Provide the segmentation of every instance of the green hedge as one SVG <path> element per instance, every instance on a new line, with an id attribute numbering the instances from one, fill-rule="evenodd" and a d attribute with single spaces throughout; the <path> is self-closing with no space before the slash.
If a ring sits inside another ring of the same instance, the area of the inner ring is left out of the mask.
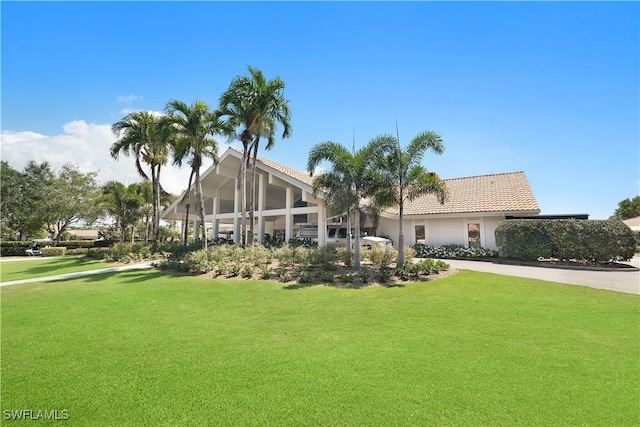
<path id="1" fill-rule="evenodd" d="M 526 219 L 501 221 L 497 227 L 495 233 L 497 247 L 501 255 L 508 258 L 528 260 L 535 260 L 540 257 L 547 258 L 556 258 L 562 260 L 586 260 L 594 262 L 626 261 L 634 256 L 635 242 L 631 230 L 622 221 L 614 220 L 578 220 L 574 219 L 560 220 Z"/>
<path id="2" fill-rule="evenodd" d="M 47 247 L 41 248 L 41 253 L 43 257 L 64 256 L 66 253 L 67 247 L 58 246 L 56 247 Z"/>

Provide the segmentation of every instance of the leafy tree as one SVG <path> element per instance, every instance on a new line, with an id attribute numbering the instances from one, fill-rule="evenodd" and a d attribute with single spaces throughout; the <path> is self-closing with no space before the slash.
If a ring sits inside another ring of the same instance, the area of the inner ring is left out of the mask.
<path id="1" fill-rule="evenodd" d="M 111 146 L 110 152 L 113 158 L 118 159 L 120 153 L 134 156 L 137 172 L 146 180 L 150 180 L 142 166 L 142 161 L 150 167 L 153 199 L 153 241 L 158 239 L 160 215 L 160 199 L 165 192 L 160 183 L 161 167 L 167 163 L 170 145 L 171 130 L 166 120 L 149 112 L 141 111 L 129 114 L 112 126 L 112 132 L 120 138 Z"/>
<path id="2" fill-rule="evenodd" d="M 636 196 L 632 199 L 627 198 L 618 203 L 618 208 L 614 212 L 610 219 L 614 219 L 623 220 L 640 216 L 640 196 Z"/>
<path id="3" fill-rule="evenodd" d="M 44 214 L 47 229 L 55 245 L 69 226 L 81 222 L 88 225 L 96 221 L 102 214 L 102 207 L 99 201 L 100 193 L 96 181 L 97 172 L 82 173 L 76 167 L 68 163 L 63 166 L 54 179 L 47 198 L 43 206 L 45 210 Z"/>
<path id="4" fill-rule="evenodd" d="M 107 212 L 114 218 L 116 233 L 119 233 L 119 237 L 120 243 L 124 243 L 127 239 L 127 230 L 132 230 L 142 216 L 141 208 L 144 201 L 140 194 L 140 184 L 132 184 L 128 186 L 116 181 L 110 181 L 102 187 L 102 201 Z"/>
<path id="5" fill-rule="evenodd" d="M 373 195 L 381 182 L 382 177 L 376 167 L 379 156 L 386 150 L 388 141 L 380 138 L 372 140 L 365 146 L 354 152 L 335 142 L 325 142 L 315 145 L 310 152 L 307 165 L 307 170 L 311 176 L 316 168 L 323 160 L 331 163 L 332 169 L 315 177 L 313 185 L 314 197 L 323 192 L 324 204 L 338 210 L 349 213 L 355 210 L 355 229 L 354 268 L 360 268 L 360 222 L 361 204 L 364 199 Z"/>
<path id="6" fill-rule="evenodd" d="M 425 152 L 431 150 L 438 154 L 444 153 L 444 146 L 441 138 L 436 132 L 428 131 L 419 134 L 411 140 L 404 151 L 400 145 L 399 139 L 389 135 L 378 137 L 386 142 L 387 153 L 378 166 L 385 176 L 385 184 L 381 188 L 389 191 L 378 192 L 377 197 L 382 200 L 381 204 L 390 204 L 399 208 L 399 225 L 398 256 L 396 265 L 403 266 L 405 261 L 404 240 L 404 203 L 426 194 L 436 194 L 440 203 L 444 203 L 448 195 L 444 182 L 439 179 L 436 174 L 430 173 L 421 164 Z"/>
<path id="7" fill-rule="evenodd" d="M 47 161 L 40 164 L 29 160 L 22 173 L 14 169 L 4 160 L 1 164 L 0 176 L 2 201 L 0 208 L 2 235 L 17 235 L 19 240 L 23 240 L 30 236 L 38 235 L 42 232 L 46 219 L 46 205 L 54 178 L 54 173 Z"/>
<path id="8" fill-rule="evenodd" d="M 241 233 L 243 241 L 246 235 L 248 244 L 253 244 L 254 228 L 254 219 L 256 160 L 261 138 L 265 138 L 267 142 L 266 149 L 271 149 L 275 143 L 275 133 L 278 123 L 283 126 L 282 138 L 288 138 L 291 134 L 290 113 L 288 103 L 283 94 L 285 83 L 278 77 L 267 81 L 261 70 L 248 66 L 249 76 L 238 76 L 233 79 L 227 91 L 220 96 L 220 107 L 219 115 L 227 117 L 227 123 L 234 129 L 240 128 L 240 132 L 236 134 L 236 138 L 241 141 L 243 148 L 243 155 L 239 172 L 239 184 L 242 197 L 241 210 L 242 210 Z M 251 167 L 249 190 L 249 233 L 247 237 L 246 228 L 247 195 L 246 172 L 247 167 Z"/>
<path id="9" fill-rule="evenodd" d="M 200 176 L 200 170 L 204 158 L 211 158 L 216 163 L 218 159 L 218 144 L 212 135 L 225 134 L 226 127 L 204 102 L 196 100 L 190 106 L 181 101 L 172 100 L 167 103 L 165 110 L 168 115 L 168 121 L 171 125 L 174 133 L 174 164 L 181 166 L 183 162 L 188 161 L 195 181 L 203 247 L 207 249 L 207 242 L 205 216 L 204 198 Z M 186 190 L 190 192 L 190 187 Z"/>

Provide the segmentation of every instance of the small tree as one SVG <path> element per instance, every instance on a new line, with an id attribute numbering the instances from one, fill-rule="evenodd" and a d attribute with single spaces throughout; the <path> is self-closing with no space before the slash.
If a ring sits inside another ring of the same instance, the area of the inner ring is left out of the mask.
<path id="1" fill-rule="evenodd" d="M 61 236 L 67 229 L 71 225 L 81 222 L 88 225 L 96 221 L 103 213 L 102 207 L 100 203 L 100 191 L 96 181 L 97 172 L 81 173 L 76 166 L 66 163 L 54 179 L 47 198 L 43 205 L 45 210 L 46 226 L 55 246 L 57 244 Z"/>
<path id="2" fill-rule="evenodd" d="M 627 198 L 618 203 L 618 208 L 614 212 L 610 219 L 614 219 L 623 220 L 640 216 L 640 196 L 636 196 L 632 199 Z"/>

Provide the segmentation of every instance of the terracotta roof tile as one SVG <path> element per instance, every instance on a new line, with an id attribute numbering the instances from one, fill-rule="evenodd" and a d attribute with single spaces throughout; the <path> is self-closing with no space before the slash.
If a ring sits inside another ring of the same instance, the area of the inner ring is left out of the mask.
<path id="1" fill-rule="evenodd" d="M 416 215 L 489 212 L 509 212 L 532 211 L 539 213 L 540 209 L 523 171 L 475 176 L 442 180 L 446 183 L 450 194 L 449 199 L 444 205 L 440 204 L 434 195 L 425 195 L 411 202 L 407 202 L 404 209 L 405 215 Z M 258 157 L 259 162 L 312 187 L 313 179 L 308 173 L 296 170 L 264 158 Z M 397 214 L 398 210 L 394 207 L 386 210 L 390 213 Z M 238 148 L 229 147 L 239 153 L 243 153 Z"/>
<path id="2" fill-rule="evenodd" d="M 529 211 L 536 211 L 536 214 L 540 210 L 524 172 L 515 172 L 475 176 L 443 180 L 449 191 L 449 200 L 442 205 L 438 201 L 435 195 L 425 195 L 405 204 L 404 211 L 405 215 L 413 215 L 488 212 Z M 397 208 L 388 211 L 397 214 Z"/>

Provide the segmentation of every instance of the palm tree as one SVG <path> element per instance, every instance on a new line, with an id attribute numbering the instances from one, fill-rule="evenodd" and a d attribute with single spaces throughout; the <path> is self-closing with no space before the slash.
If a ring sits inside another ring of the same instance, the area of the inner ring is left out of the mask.
<path id="1" fill-rule="evenodd" d="M 318 165 L 324 161 L 331 163 L 332 169 L 315 177 L 313 185 L 313 191 L 314 197 L 323 192 L 324 204 L 348 214 L 355 210 L 355 241 L 354 268 L 360 268 L 360 223 L 361 203 L 363 199 L 373 195 L 381 180 L 382 176 L 375 167 L 380 156 L 386 149 L 388 141 L 378 138 L 372 140 L 365 146 L 354 152 L 335 142 L 325 142 L 315 145 L 310 152 L 307 165 L 307 170 L 311 176 Z"/>
<path id="2" fill-rule="evenodd" d="M 404 151 L 401 147 L 398 138 L 388 135 L 380 137 L 389 141 L 387 154 L 377 166 L 384 172 L 386 184 L 382 187 L 392 191 L 379 193 L 380 197 L 388 199 L 382 204 L 390 204 L 399 208 L 399 229 L 397 266 L 401 266 L 405 263 L 404 236 L 404 203 L 426 194 L 435 194 L 442 205 L 448 197 L 448 193 L 445 183 L 439 179 L 436 174 L 428 172 L 426 168 L 421 165 L 422 159 L 426 151 L 431 150 L 438 154 L 443 154 L 444 148 L 441 137 L 437 133 L 430 131 L 425 131 L 413 138 Z"/>
<path id="3" fill-rule="evenodd" d="M 196 100 L 190 106 L 180 100 L 172 100 L 167 103 L 165 110 L 168 115 L 167 120 L 171 125 L 174 133 L 174 163 L 180 167 L 185 160 L 191 165 L 192 175 L 195 179 L 196 193 L 203 245 L 206 250 L 207 242 L 205 216 L 204 198 L 200 176 L 200 170 L 204 158 L 211 158 L 216 163 L 218 159 L 218 144 L 212 135 L 219 134 L 225 134 L 225 126 L 203 101 Z M 187 192 L 191 191 L 189 186 Z"/>
<path id="4" fill-rule="evenodd" d="M 166 194 L 160 183 L 161 167 L 167 163 L 170 143 L 170 131 L 162 118 L 149 112 L 140 111 L 128 114 L 121 120 L 112 125 L 112 131 L 119 139 L 111 146 L 110 151 L 113 158 L 118 159 L 120 152 L 128 156 L 132 154 L 135 158 L 136 169 L 143 179 L 150 180 L 142 166 L 142 161 L 150 167 L 153 190 L 153 240 L 158 241 L 160 214 L 160 199 L 162 194 Z"/>
<path id="5" fill-rule="evenodd" d="M 249 76 L 239 76 L 233 79 L 228 90 L 220 96 L 220 116 L 227 116 L 227 121 L 233 129 L 241 128 L 240 132 L 236 134 L 236 138 L 240 140 L 243 146 L 243 155 L 239 173 L 239 184 L 242 197 L 241 209 L 242 213 L 241 232 L 244 241 L 246 234 L 247 188 L 246 181 L 247 167 L 251 167 L 249 190 L 249 220 L 250 228 L 247 243 L 253 244 L 254 210 L 256 162 L 260 139 L 264 137 L 267 141 L 266 149 L 270 150 L 275 143 L 275 133 L 278 123 L 283 126 L 282 138 L 288 138 L 291 134 L 290 113 L 287 100 L 285 100 L 283 92 L 285 84 L 279 77 L 267 81 L 261 70 L 248 66 Z"/>

